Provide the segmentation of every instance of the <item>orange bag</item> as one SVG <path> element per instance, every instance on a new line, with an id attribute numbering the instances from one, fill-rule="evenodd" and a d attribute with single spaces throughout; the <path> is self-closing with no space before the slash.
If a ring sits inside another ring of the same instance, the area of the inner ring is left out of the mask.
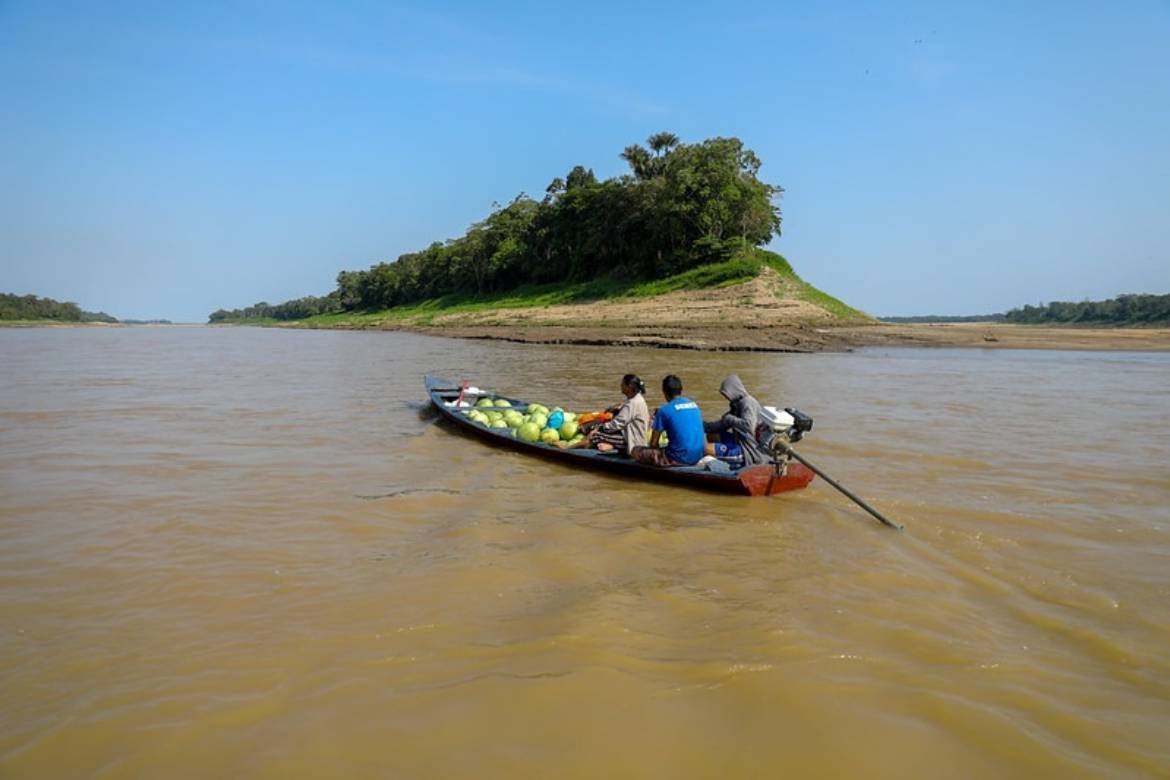
<path id="1" fill-rule="evenodd" d="M 602 423 L 607 422 L 613 418 L 613 414 L 607 411 L 584 413 L 577 418 L 578 425 L 583 426 L 589 423 L 598 422 Z"/>

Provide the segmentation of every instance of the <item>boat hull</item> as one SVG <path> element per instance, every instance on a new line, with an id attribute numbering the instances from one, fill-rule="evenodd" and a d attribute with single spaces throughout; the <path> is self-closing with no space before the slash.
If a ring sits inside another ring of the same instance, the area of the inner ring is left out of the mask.
<path id="1" fill-rule="evenodd" d="M 811 470 L 799 463 L 789 463 L 782 475 L 771 465 L 750 466 L 722 474 L 695 467 L 658 467 L 645 465 L 613 454 L 607 455 L 591 449 L 563 449 L 535 442 L 527 442 L 514 437 L 511 430 L 487 428 L 470 420 L 456 407 L 447 405 L 459 396 L 459 384 L 428 376 L 423 380 L 433 405 L 443 417 L 461 429 L 488 443 L 572 466 L 583 467 L 634 478 L 678 484 L 700 489 L 747 496 L 771 496 L 806 487 L 815 476 Z M 527 406 L 526 402 L 517 399 L 507 398 L 514 406 Z"/>

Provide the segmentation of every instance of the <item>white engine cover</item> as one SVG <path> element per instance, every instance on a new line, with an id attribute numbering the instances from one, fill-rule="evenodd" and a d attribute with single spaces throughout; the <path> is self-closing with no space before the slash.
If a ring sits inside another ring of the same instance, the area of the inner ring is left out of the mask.
<path id="1" fill-rule="evenodd" d="M 795 424 L 795 420 L 792 415 L 782 409 L 771 406 L 764 406 L 761 415 L 764 421 L 771 427 L 774 432 L 783 432 L 788 430 Z"/>

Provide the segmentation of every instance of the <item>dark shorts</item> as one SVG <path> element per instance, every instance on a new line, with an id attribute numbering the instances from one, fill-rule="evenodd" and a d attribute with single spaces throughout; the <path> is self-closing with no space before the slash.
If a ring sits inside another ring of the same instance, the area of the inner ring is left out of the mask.
<path id="1" fill-rule="evenodd" d="M 650 466 L 666 467 L 680 465 L 671 460 L 667 455 L 665 449 L 659 448 L 653 448 L 646 446 L 634 447 L 630 455 L 638 462 Z"/>
<path id="2" fill-rule="evenodd" d="M 714 452 L 716 457 L 723 458 L 738 458 L 743 456 L 742 448 L 736 444 L 728 445 L 720 442 L 714 444 Z"/>
<path id="3" fill-rule="evenodd" d="M 714 452 L 716 457 L 723 458 L 738 458 L 743 457 L 743 451 L 741 446 L 736 443 L 734 434 L 729 431 L 724 431 L 721 435 L 719 442 L 714 443 Z"/>

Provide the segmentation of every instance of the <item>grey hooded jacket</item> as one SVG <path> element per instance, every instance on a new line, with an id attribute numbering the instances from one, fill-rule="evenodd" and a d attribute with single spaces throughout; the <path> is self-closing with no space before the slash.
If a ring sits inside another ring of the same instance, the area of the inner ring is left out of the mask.
<path id="1" fill-rule="evenodd" d="M 756 439 L 756 431 L 761 422 L 761 406 L 757 400 L 749 394 L 737 375 L 733 374 L 724 379 L 720 387 L 720 393 L 730 402 L 730 410 L 718 421 L 704 421 L 704 429 L 705 433 L 720 433 L 724 431 L 731 431 L 744 453 L 745 466 L 769 462 L 769 455 L 766 448 Z"/>

